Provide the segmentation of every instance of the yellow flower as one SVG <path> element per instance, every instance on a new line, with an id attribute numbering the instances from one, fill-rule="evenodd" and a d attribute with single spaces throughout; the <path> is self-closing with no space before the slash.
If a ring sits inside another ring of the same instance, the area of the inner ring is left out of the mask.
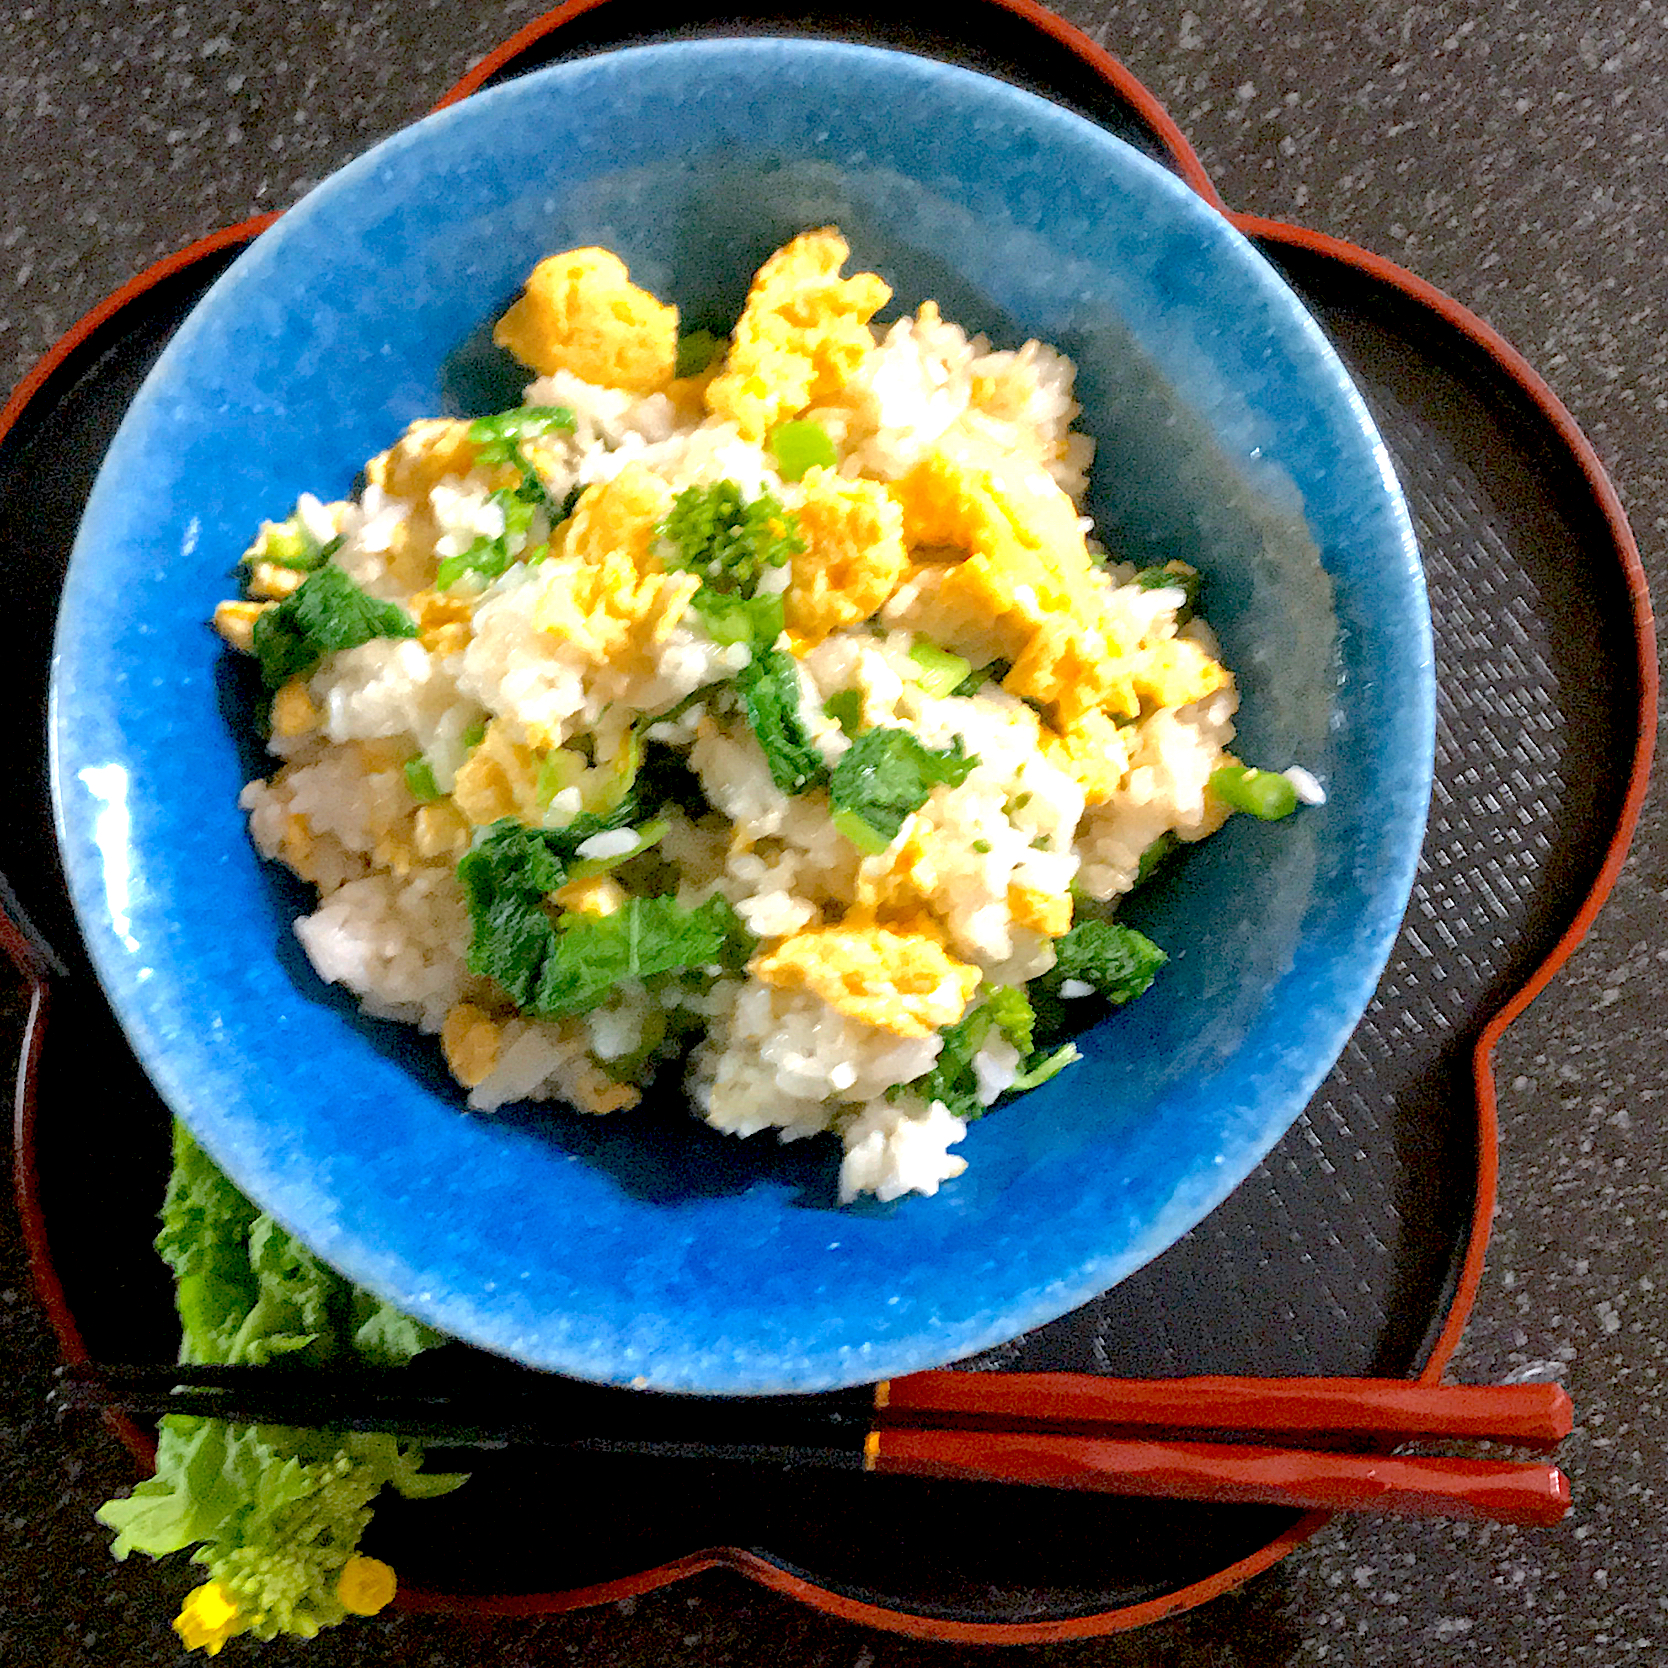
<path id="1" fill-rule="evenodd" d="M 387 1564 L 367 1556 L 356 1554 L 347 1560 L 338 1579 L 337 1596 L 344 1608 L 350 1613 L 367 1616 L 377 1614 L 392 1601 L 396 1588 L 395 1571 Z"/>
<path id="2" fill-rule="evenodd" d="M 216 1655 L 228 1638 L 243 1630 L 238 1608 L 232 1594 L 218 1581 L 210 1581 L 195 1589 L 187 1596 L 173 1625 L 187 1649 L 201 1649 L 211 1656 Z"/>

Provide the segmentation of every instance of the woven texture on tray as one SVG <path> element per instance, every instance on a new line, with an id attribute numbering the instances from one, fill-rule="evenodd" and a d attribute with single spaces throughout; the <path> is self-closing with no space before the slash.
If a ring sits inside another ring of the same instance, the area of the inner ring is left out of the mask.
<path id="1" fill-rule="evenodd" d="M 1150 1266 L 1085 1308 L 980 1360 L 1006 1369 L 1083 1368 L 1133 1376 L 1202 1372 L 1404 1374 L 1423 1362 L 1451 1293 L 1475 1198 L 1477 1108 L 1471 1052 L 1483 1027 L 1549 952 L 1593 880 L 1615 827 L 1638 722 L 1625 577 L 1572 458 L 1549 445 L 1545 420 L 1483 353 L 1389 287 L 1316 255 L 1273 251 L 1353 368 L 1391 452 L 1421 541 L 1435 631 L 1438 689 L 1435 788 L 1419 871 L 1402 930 L 1372 1002 L 1330 1076 L 1285 1139 L 1220 1209 Z"/>

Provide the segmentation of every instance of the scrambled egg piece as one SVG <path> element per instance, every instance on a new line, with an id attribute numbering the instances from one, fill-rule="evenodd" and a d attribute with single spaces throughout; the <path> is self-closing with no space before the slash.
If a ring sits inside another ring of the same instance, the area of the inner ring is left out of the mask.
<path id="1" fill-rule="evenodd" d="M 953 455 L 940 450 L 929 455 L 894 487 L 904 514 L 905 538 L 918 545 L 965 548 L 968 557 L 944 570 L 934 601 L 951 621 L 990 622 L 1014 664 L 1003 685 L 1012 693 L 1054 706 L 1056 719 L 1067 726 L 1090 709 L 1105 708 L 1132 716 L 1140 709 L 1131 678 L 1130 649 L 1106 619 L 1105 594 L 1089 556 L 1074 504 L 1049 477 L 1037 471 L 1019 479 L 970 448 Z"/>
<path id="2" fill-rule="evenodd" d="M 1007 903 L 1015 925 L 1034 929 L 1051 937 L 1059 937 L 1070 929 L 1073 909 L 1071 895 L 1055 893 L 1019 882 L 1013 882 L 1008 886 Z"/>
<path id="3" fill-rule="evenodd" d="M 550 576 L 533 610 L 534 625 L 576 648 L 594 667 L 609 667 L 627 676 L 651 671 L 659 648 L 680 619 L 701 583 L 697 575 L 685 573 L 642 572 L 627 551 L 611 550 L 585 561 L 565 559 L 550 564 Z"/>
<path id="4" fill-rule="evenodd" d="M 1177 707 L 1196 701 L 1226 686 L 1231 681 L 1229 672 L 1195 643 L 1187 639 L 1173 638 L 1151 645 L 1143 650 L 1134 678 L 1135 689 L 1158 707 Z"/>
<path id="5" fill-rule="evenodd" d="M 457 773 L 452 798 L 456 807 L 472 825 L 485 826 L 506 816 L 515 816 L 532 826 L 541 823 L 544 808 L 538 803 L 537 788 L 539 771 L 538 758 L 532 749 L 513 740 L 500 720 L 489 722 L 483 739 Z"/>
<path id="6" fill-rule="evenodd" d="M 1117 725 L 1101 711 L 1086 712 L 1060 732 L 1043 731 L 1041 749 L 1047 761 L 1083 787 L 1086 805 L 1107 802 L 1123 782 L 1129 767 L 1127 744 Z"/>
<path id="7" fill-rule="evenodd" d="M 961 1018 L 981 979 L 979 970 L 952 957 L 945 949 L 939 932 L 924 916 L 911 921 L 810 927 L 787 938 L 749 963 L 749 972 L 769 986 L 810 991 L 846 1016 L 906 1038 L 923 1038 Z"/>
<path id="8" fill-rule="evenodd" d="M 852 896 L 854 909 L 867 913 L 895 916 L 922 909 L 942 877 L 933 856 L 930 837 L 918 819 L 897 849 L 866 857 L 858 865 Z"/>
<path id="9" fill-rule="evenodd" d="M 473 610 L 476 599 L 472 594 L 440 592 L 429 589 L 412 596 L 409 609 L 418 628 L 418 640 L 428 653 L 443 656 L 461 652 L 466 649 L 471 638 Z"/>
<path id="10" fill-rule="evenodd" d="M 212 618 L 213 628 L 231 648 L 252 655 L 254 625 L 261 613 L 274 604 L 269 601 L 224 600 L 216 604 Z"/>
<path id="11" fill-rule="evenodd" d="M 1091 710 L 1102 709 L 1131 718 L 1139 712 L 1127 649 L 1095 614 L 1085 617 L 1058 615 L 1037 621 L 1029 640 L 1002 685 L 1011 693 L 1052 705 L 1058 723 L 1069 726 Z"/>
<path id="12" fill-rule="evenodd" d="M 593 247 L 573 250 L 541 260 L 528 278 L 523 296 L 498 320 L 493 340 L 530 368 L 545 376 L 563 368 L 589 382 L 643 394 L 665 389 L 674 378 L 678 332 L 678 311 L 629 281 L 628 266 L 609 251 Z"/>
<path id="13" fill-rule="evenodd" d="M 851 250 L 837 230 L 831 227 L 800 234 L 767 260 L 754 278 L 724 366 L 705 392 L 709 411 L 735 422 L 744 438 L 760 440 L 774 423 L 840 391 L 875 346 L 867 321 L 890 299 L 891 289 L 874 273 L 840 279 L 839 273 Z"/>
<path id="14" fill-rule="evenodd" d="M 429 496 L 442 481 L 469 475 L 476 467 L 477 449 L 469 437 L 470 423 L 455 419 L 423 419 L 412 423 L 395 445 L 366 464 L 367 479 L 391 497 L 409 503 L 410 511 L 390 532 L 386 556 L 388 577 L 413 589 L 433 582 L 436 563 L 435 546 L 440 530 Z M 491 471 L 488 478 L 493 489 L 516 485 L 520 475 L 513 466 L 505 465 Z"/>
<path id="15" fill-rule="evenodd" d="M 460 1002 L 449 1010 L 442 1025 L 441 1036 L 442 1049 L 449 1069 L 463 1087 L 473 1089 L 497 1068 L 502 1030 L 485 1011 L 468 1002 Z"/>
<path id="16" fill-rule="evenodd" d="M 657 650 L 683 614 L 701 582 L 696 574 L 665 572 L 653 552 L 654 532 L 674 500 L 669 486 L 634 463 L 609 482 L 588 488 L 561 531 L 557 555 L 541 570 L 549 574 L 532 613 L 535 626 L 574 646 L 594 667 L 608 666 L 629 676 L 650 670 Z"/>
<path id="17" fill-rule="evenodd" d="M 598 561 L 615 552 L 627 554 L 640 572 L 658 571 L 661 565 L 652 554 L 655 530 L 675 502 L 672 488 L 642 466 L 634 463 L 626 465 L 612 480 L 585 490 L 563 530 L 562 554 L 586 562 Z"/>
<path id="18" fill-rule="evenodd" d="M 459 857 L 470 845 L 472 827 L 449 797 L 419 807 L 413 816 L 413 847 L 417 856 L 424 861 Z"/>
<path id="19" fill-rule="evenodd" d="M 433 487 L 447 477 L 467 475 L 475 465 L 476 450 L 469 438 L 470 422 L 456 419 L 420 419 L 410 424 L 399 442 L 367 463 L 366 478 L 392 497 L 424 503 Z"/>
<path id="20" fill-rule="evenodd" d="M 278 690 L 273 699 L 270 716 L 272 731 L 276 736 L 289 739 L 305 734 L 317 727 L 323 715 L 311 699 L 305 683 L 299 678 L 288 681 Z"/>
<path id="21" fill-rule="evenodd" d="M 796 652 L 802 653 L 831 633 L 870 617 L 890 595 L 909 564 L 902 537 L 902 511 L 883 485 L 865 480 L 844 481 L 831 469 L 818 467 L 807 472 L 796 514 L 806 548 L 792 557 L 791 576 L 784 598 L 785 619 Z"/>
<path id="22" fill-rule="evenodd" d="M 251 562 L 245 587 L 247 595 L 252 599 L 280 600 L 292 594 L 305 582 L 307 575 L 305 571 L 266 561 Z"/>
<path id="23" fill-rule="evenodd" d="M 1090 559 L 1075 507 L 1066 493 L 1040 471 L 1018 476 L 965 447 L 955 453 L 933 452 L 893 486 L 903 514 L 905 541 L 916 547 L 965 549 L 967 557 L 937 570 L 917 569 L 922 623 L 952 641 L 978 642 L 983 633 L 1014 662 L 1002 685 L 1008 692 L 1048 705 L 1063 735 L 1095 713 L 1134 718 L 1145 701 L 1158 706 L 1181 706 L 1226 685 L 1230 675 L 1194 643 L 1177 639 L 1148 644 L 1129 641 L 1107 607 L 1107 592 Z M 1080 744 L 1069 751 L 1081 766 L 1089 756 Z"/>

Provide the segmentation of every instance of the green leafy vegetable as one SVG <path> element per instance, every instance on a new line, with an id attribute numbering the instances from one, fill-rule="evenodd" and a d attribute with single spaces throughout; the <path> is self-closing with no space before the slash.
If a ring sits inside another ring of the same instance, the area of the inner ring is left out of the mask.
<path id="1" fill-rule="evenodd" d="M 307 1637 L 346 1618 L 342 1579 L 384 1485 L 412 1499 L 442 1494 L 462 1484 L 462 1476 L 424 1473 L 421 1447 L 393 1435 L 232 1425 L 217 1420 L 171 1417 L 161 1421 L 156 1473 L 125 1497 L 105 1502 L 96 1517 L 117 1535 L 111 1551 L 119 1560 L 136 1550 L 158 1557 L 190 1547 L 212 1578 L 216 1625 L 206 1632 L 189 1599 L 178 1626 L 186 1641 L 214 1650 L 223 1639 L 245 1631 L 265 1640 L 285 1633 Z M 182 1126 L 174 1126 L 174 1159 L 157 1246 L 174 1272 L 184 1335 L 181 1358 L 189 1363 L 318 1365 L 342 1359 L 393 1367 L 444 1341 L 439 1334 L 343 1279 L 237 1192 Z"/>
<path id="2" fill-rule="evenodd" d="M 241 1426 L 175 1416 L 161 1422 L 155 1475 L 122 1499 L 106 1502 L 96 1517 L 118 1536 L 111 1549 L 118 1560 L 137 1550 L 158 1557 L 201 1542 L 193 1555 L 237 1608 L 227 1633 L 248 1632 L 264 1640 L 287 1634 L 307 1638 L 347 1617 L 339 1592 L 342 1575 L 372 1517 L 372 1503 L 385 1485 L 411 1499 L 447 1493 L 468 1479 L 460 1475 L 422 1473 L 422 1449 L 386 1433 L 308 1431 L 267 1425 Z"/>
<path id="3" fill-rule="evenodd" d="M 173 1162 L 155 1248 L 174 1272 L 182 1329 L 181 1361 L 201 1364 L 262 1365 L 282 1356 L 317 1366 L 346 1357 L 380 1365 L 396 1363 L 444 1341 L 441 1335 L 405 1317 L 343 1278 L 245 1198 L 219 1170 L 182 1124 L 174 1125 Z M 394 1316 L 408 1329 L 408 1347 L 392 1354 L 381 1328 Z M 364 1348 L 356 1341 L 362 1331 L 379 1337 L 374 1349 Z"/>
<path id="4" fill-rule="evenodd" d="M 377 638 L 416 638 L 417 626 L 397 604 L 368 597 L 340 567 L 327 564 L 311 574 L 292 595 L 257 615 L 253 630 L 253 648 L 267 686 L 275 690 L 296 677 L 310 674 L 328 654 L 352 648 Z"/>
<path id="5" fill-rule="evenodd" d="M 928 1102 L 941 1102 L 953 1115 L 969 1122 L 982 1116 L 990 1108 L 981 1097 L 973 1061 L 995 1028 L 1024 1056 L 1031 1054 L 1034 1020 L 1031 1004 L 1023 988 L 987 984 L 959 1022 L 940 1031 L 943 1046 L 931 1069 L 921 1077 L 887 1091 L 892 1100 L 906 1094 Z M 1070 1062 L 1063 1059 L 1055 1071 Z"/>
<path id="6" fill-rule="evenodd" d="M 647 980 L 665 974 L 711 967 L 738 968 L 751 952 L 751 943 L 728 901 L 718 896 L 691 910 L 669 897 L 628 898 L 621 908 L 608 915 L 566 912 L 558 919 L 555 946 L 541 967 L 533 1009 L 542 1017 L 585 1012 L 602 1005 L 625 979 Z"/>
<path id="7" fill-rule="evenodd" d="M 1201 578 L 1197 570 L 1182 561 L 1171 561 L 1161 565 L 1140 570 L 1134 577 L 1134 583 L 1144 589 L 1180 589 L 1184 594 L 1184 602 L 1178 612 L 1178 620 L 1184 621 L 1191 617 L 1198 605 Z"/>
<path id="8" fill-rule="evenodd" d="M 983 1003 L 993 1022 L 1007 1039 L 1024 1055 L 1033 1051 L 1035 1013 L 1023 987 L 996 984 L 986 986 L 983 993 Z"/>
<path id="9" fill-rule="evenodd" d="M 824 713 L 837 723 L 847 737 L 855 737 L 861 725 L 863 702 L 862 692 L 853 688 L 834 692 L 823 704 Z"/>
<path id="10" fill-rule="evenodd" d="M 560 509 L 552 500 L 541 475 L 523 450 L 524 442 L 553 433 L 573 430 L 575 417 L 567 407 L 522 407 L 473 421 L 467 435 L 475 449 L 475 463 L 489 467 L 511 465 L 521 474 L 516 487 L 494 497 L 508 497 L 526 508 L 540 507 L 546 510 L 553 526 L 568 515 L 579 488 L 574 488 Z M 437 587 L 444 590 L 450 582 L 437 580 Z"/>
<path id="11" fill-rule="evenodd" d="M 737 674 L 736 683 L 743 696 L 748 721 L 766 759 L 773 782 L 785 794 L 800 794 L 828 779 L 824 758 L 811 740 L 800 717 L 800 685 L 793 657 L 784 651 L 767 649 L 754 653 L 752 661 Z"/>
<path id="12" fill-rule="evenodd" d="M 948 749 L 930 749 L 905 730 L 879 726 L 861 733 L 835 766 L 828 786 L 837 824 L 847 835 L 854 821 L 866 827 L 882 849 L 894 840 L 907 817 L 925 803 L 935 785 L 958 786 L 979 761 L 965 752 L 959 735 Z"/>
<path id="13" fill-rule="evenodd" d="M 504 532 L 496 537 L 478 536 L 465 551 L 442 559 L 437 568 L 435 586 L 437 590 L 447 590 L 466 574 L 474 574 L 484 585 L 497 579 L 526 552 L 527 539 L 536 505 L 518 489 L 500 489 L 492 494 L 489 501 L 499 506 L 504 516 Z"/>
<path id="14" fill-rule="evenodd" d="M 980 1098 L 972 1061 L 990 1031 L 991 1017 L 985 1008 L 975 1005 L 955 1024 L 941 1030 L 942 1048 L 931 1069 L 921 1077 L 888 1090 L 888 1097 L 895 1100 L 906 1094 L 917 1097 L 929 1104 L 939 1102 L 953 1115 L 969 1121 L 980 1117 L 987 1109 Z"/>
<path id="15" fill-rule="evenodd" d="M 545 899 L 578 871 L 577 847 L 592 835 L 627 825 L 627 818 L 583 815 L 562 831 L 531 830 L 510 817 L 491 825 L 457 867 L 473 929 L 466 963 L 472 972 L 494 979 L 520 1008 L 544 1018 L 598 1007 L 624 978 L 645 979 L 690 968 L 739 965 L 751 950 L 730 905 L 719 897 L 691 910 L 668 898 L 633 898 L 608 917 L 566 911 L 554 916 Z M 649 827 L 631 856 L 653 843 L 644 837 Z"/>
<path id="16" fill-rule="evenodd" d="M 674 373 L 677 378 L 696 376 L 703 372 L 726 349 L 726 339 L 704 329 L 697 329 L 681 337 L 677 344 Z"/>
<path id="17" fill-rule="evenodd" d="M 659 530 L 661 538 L 671 548 L 664 553 L 667 567 L 699 574 L 705 586 L 751 598 L 765 568 L 785 566 L 792 555 L 806 550 L 794 517 L 768 492 L 746 501 L 735 481 L 725 480 L 706 487 L 690 487 L 679 493 Z"/>
<path id="18" fill-rule="evenodd" d="M 736 482 L 725 480 L 706 487 L 690 487 L 679 494 L 659 531 L 667 566 L 700 574 L 703 583 L 691 602 L 713 639 L 722 644 L 744 643 L 756 657 L 775 643 L 783 628 L 783 599 L 778 593 L 758 594 L 758 582 L 768 568 L 781 566 L 805 547 L 794 519 L 770 493 L 745 501 Z"/>
<path id="19" fill-rule="evenodd" d="M 779 422 L 769 432 L 765 444 L 777 461 L 779 472 L 784 480 L 798 482 L 813 467 L 834 468 L 838 460 L 832 439 L 821 424 L 808 419 Z"/>
<path id="20" fill-rule="evenodd" d="M 1299 805 L 1296 789 L 1284 775 L 1238 765 L 1220 767 L 1208 779 L 1210 789 L 1232 809 L 1249 813 L 1265 821 L 1279 820 L 1293 813 Z"/>
<path id="21" fill-rule="evenodd" d="M 465 728 L 460 737 L 460 744 L 465 748 L 471 750 L 480 745 L 485 738 L 486 724 L 484 720 L 478 720 Z"/>
<path id="22" fill-rule="evenodd" d="M 548 832 L 530 829 L 512 817 L 491 824 L 459 862 L 457 872 L 471 918 L 472 937 L 466 960 L 471 972 L 494 979 L 517 1006 L 526 1007 L 532 1002 L 543 966 L 554 949 L 554 928 L 543 899 L 566 883 L 566 867 Z"/>
<path id="23" fill-rule="evenodd" d="M 1077 923 L 1055 943 L 1056 963 L 1043 982 L 1055 992 L 1064 980 L 1077 980 L 1091 985 L 1097 994 L 1116 1004 L 1127 1003 L 1145 992 L 1168 957 L 1164 951 L 1138 931 L 1118 922 L 1090 920 Z"/>
<path id="24" fill-rule="evenodd" d="M 942 648 L 923 637 L 916 636 L 909 651 L 909 656 L 916 666 L 915 680 L 931 697 L 940 698 L 955 694 L 972 674 L 971 664 L 968 660 Z"/>

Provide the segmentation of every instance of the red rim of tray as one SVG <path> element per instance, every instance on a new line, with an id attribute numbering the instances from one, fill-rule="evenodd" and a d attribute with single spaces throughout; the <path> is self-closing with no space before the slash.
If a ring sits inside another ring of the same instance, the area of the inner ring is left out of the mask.
<path id="1" fill-rule="evenodd" d="M 1522 356 L 1470 310 L 1392 262 L 1325 234 L 1255 216 L 1229 215 L 1238 230 L 1261 242 L 1325 256 L 1393 287 L 1461 332 L 1490 356 L 1548 421 L 1574 457 L 1616 546 L 1633 606 L 1641 712 L 1625 798 L 1598 874 L 1549 955 L 1487 1024 L 1473 1049 L 1478 1169 L 1473 1216 L 1455 1292 L 1418 1383 L 1438 1381 L 1461 1336 L 1480 1282 L 1495 1202 L 1498 1132 L 1492 1057 L 1502 1035 L 1569 958 L 1614 885 L 1640 813 L 1653 749 L 1657 680 L 1654 624 L 1644 572 L 1626 515 L 1596 453 L 1567 410 Z M 890 1632 L 952 1644 L 1033 1644 L 1103 1635 L 1149 1625 L 1228 1592 L 1277 1562 L 1327 1522 L 1331 1514 L 1315 1511 L 1255 1552 L 1205 1579 L 1144 1603 L 1062 1620 L 1012 1623 L 956 1621 L 873 1605 L 811 1582 L 754 1552 L 734 1547 L 709 1548 L 602 1584 L 545 1593 L 477 1596 L 402 1587 L 394 1603 L 408 1612 L 510 1617 L 553 1614 L 639 1595 L 718 1566 L 833 1616 Z M 15 1097 L 15 1197 L 35 1291 L 69 1363 L 89 1356 L 51 1260 L 34 1165 L 35 1091 L 50 1002 L 48 963 L 28 933 L 0 909 L 0 947 L 22 975 L 27 1009 Z M 269 213 L 224 229 L 157 263 L 92 309 L 37 363 L 0 410 L 0 437 L 4 437 L 58 369 L 109 320 L 160 282 L 231 246 L 250 241 L 278 217 Z M 1193 151 L 1157 100 L 1123 66 L 1075 29 L 1029 0 L 981 0 L 1036 25 L 1094 68 L 1147 123 L 1190 185 L 1216 207 L 1222 204 Z M 553 30 L 611 0 L 573 0 L 530 24 L 474 67 L 436 106 L 459 102 Z M 144 1468 L 154 1464 L 154 1440 L 123 1414 L 106 1413 L 103 1419 Z"/>
<path id="2" fill-rule="evenodd" d="M 1167 153 L 1182 178 L 1211 205 L 1225 212 L 1225 205 L 1189 142 L 1159 99 L 1120 62 L 1081 31 L 1033 0 L 973 0 L 973 8 L 1005 12 L 1053 39 L 1090 67 L 1132 109 Z M 568 0 L 562 5 L 538 17 L 484 57 L 439 100 L 434 109 L 443 109 L 473 94 L 517 59 L 564 25 L 620 0 Z"/>

